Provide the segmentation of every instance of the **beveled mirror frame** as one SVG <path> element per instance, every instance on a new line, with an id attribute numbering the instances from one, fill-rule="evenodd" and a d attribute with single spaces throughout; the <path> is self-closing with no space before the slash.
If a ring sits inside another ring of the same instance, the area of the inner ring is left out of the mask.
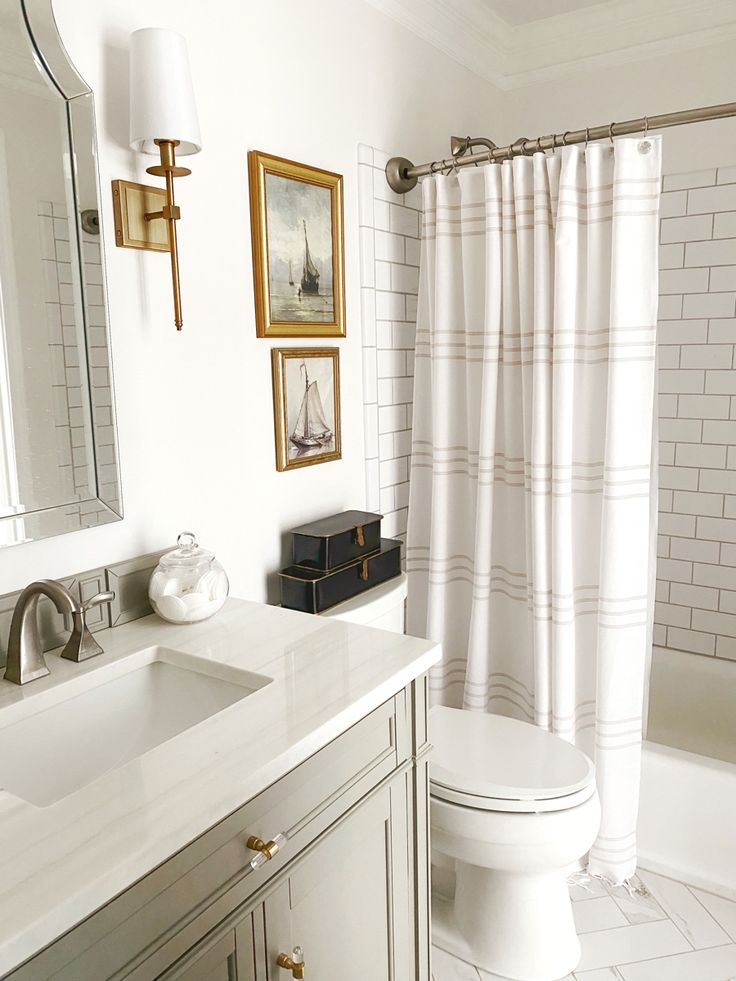
<path id="1" fill-rule="evenodd" d="M 95 198 L 99 217 L 101 199 L 93 92 L 71 62 L 59 34 L 50 0 L 17 0 L 38 65 L 62 100 L 66 119 L 74 213 L 68 217 L 72 242 L 72 262 L 77 271 L 78 308 L 81 312 L 85 352 L 84 364 L 80 361 L 83 387 L 88 393 L 91 426 L 90 441 L 93 459 L 87 461 L 89 491 L 57 505 L 31 510 L 19 507 L 17 512 L 0 518 L 0 547 L 23 543 L 117 521 L 123 517 L 108 310 L 103 229 L 100 219 L 100 253 L 102 298 L 95 300 L 96 317 L 91 319 L 89 286 L 85 278 L 79 162 L 84 154 L 90 162 L 84 169 L 88 176 L 83 184 L 88 206 Z M 100 326 L 104 327 L 104 344 L 96 343 L 95 359 L 90 354 L 92 326 L 100 337 Z M 97 391 L 92 376 L 101 364 L 107 374 Z M 105 392 L 104 411 L 99 393 L 103 388 Z"/>

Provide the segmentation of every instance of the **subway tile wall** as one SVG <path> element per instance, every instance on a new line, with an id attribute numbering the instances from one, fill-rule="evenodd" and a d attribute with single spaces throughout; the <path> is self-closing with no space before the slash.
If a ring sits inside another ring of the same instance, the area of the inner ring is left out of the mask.
<path id="1" fill-rule="evenodd" d="M 364 420 L 366 452 L 366 496 L 368 509 L 384 514 L 383 535 L 405 540 L 407 518 L 411 440 L 416 310 L 418 284 L 421 193 L 419 186 L 404 196 L 394 194 L 386 183 L 384 169 L 389 155 L 362 143 L 358 148 L 361 286 L 363 334 Z"/>
<path id="2" fill-rule="evenodd" d="M 736 659 L 736 166 L 664 176 L 661 208 L 659 340 L 659 380 L 660 494 L 655 643 L 682 651 Z M 408 498 L 413 382 L 413 361 L 419 257 L 420 188 L 402 197 L 387 187 L 383 171 L 388 154 L 363 144 L 358 148 L 367 497 L 368 509 L 383 511 L 386 535 L 405 538 Z"/>
<path id="3" fill-rule="evenodd" d="M 660 247 L 659 392 L 660 484 L 657 601 L 655 608 L 655 643 L 676 650 L 736 659 L 736 166 L 663 177 Z"/>

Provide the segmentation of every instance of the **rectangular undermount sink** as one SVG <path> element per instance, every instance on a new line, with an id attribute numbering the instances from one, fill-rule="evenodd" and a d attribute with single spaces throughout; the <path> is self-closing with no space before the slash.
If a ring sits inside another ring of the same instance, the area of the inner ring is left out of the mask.
<path id="1" fill-rule="evenodd" d="M 45 807 L 84 787 L 102 775 L 129 762 L 250 695 L 271 682 L 271 678 L 156 645 L 51 688 L 0 712 L 0 788 L 34 805 Z"/>

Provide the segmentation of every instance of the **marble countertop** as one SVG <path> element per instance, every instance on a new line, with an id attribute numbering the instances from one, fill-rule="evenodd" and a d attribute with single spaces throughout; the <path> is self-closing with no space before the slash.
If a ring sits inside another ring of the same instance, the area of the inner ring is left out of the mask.
<path id="1" fill-rule="evenodd" d="M 151 616 L 99 634 L 105 653 L 81 664 L 63 660 L 55 653 L 45 655 L 52 674 L 21 688 L 0 679 L 0 727 L 16 714 L 19 703 L 140 650 L 158 645 L 265 675 L 274 680 L 259 691 L 51 805 L 38 808 L 0 789 L 0 975 L 10 971 L 313 754 L 437 662 L 441 651 L 433 642 L 231 598 L 216 617 L 197 625 L 173 626 Z"/>

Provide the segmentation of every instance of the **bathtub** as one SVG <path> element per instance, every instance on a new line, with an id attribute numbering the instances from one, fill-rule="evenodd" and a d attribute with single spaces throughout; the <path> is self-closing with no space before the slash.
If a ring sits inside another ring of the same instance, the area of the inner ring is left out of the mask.
<path id="1" fill-rule="evenodd" d="M 640 812 L 638 826 L 639 862 L 642 867 L 736 899 L 736 662 L 654 648 L 647 734 L 643 752 Z"/>

